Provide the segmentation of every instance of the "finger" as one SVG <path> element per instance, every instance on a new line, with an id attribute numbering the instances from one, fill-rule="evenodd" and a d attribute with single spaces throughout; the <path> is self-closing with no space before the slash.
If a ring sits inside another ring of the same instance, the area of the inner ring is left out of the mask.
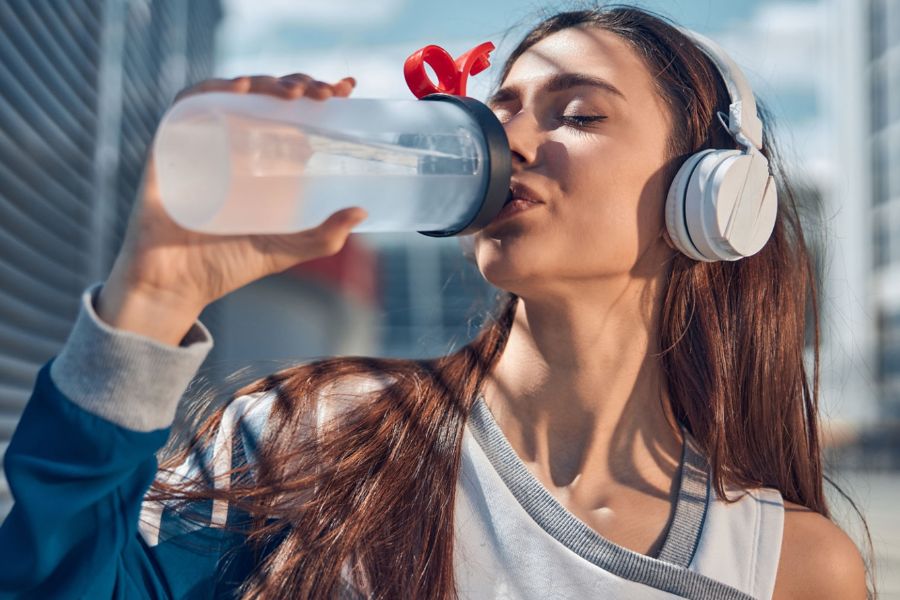
<path id="1" fill-rule="evenodd" d="M 308 83 L 314 80 L 312 77 L 306 74 L 302 73 L 293 73 L 286 75 L 279 78 L 282 82 L 299 83 Z"/>
<path id="2" fill-rule="evenodd" d="M 316 227 L 293 235 L 304 239 L 305 243 L 315 247 L 322 256 L 336 254 L 343 246 L 347 237 L 353 228 L 368 217 L 368 213 L 361 207 L 353 207 L 337 211 Z"/>
<path id="3" fill-rule="evenodd" d="M 330 85 L 324 82 L 316 80 L 307 75 L 298 73 L 285 76 L 279 78 L 280 85 L 289 93 L 292 98 L 303 96 L 319 100 L 328 98 L 334 95 L 334 91 Z"/>
<path id="4" fill-rule="evenodd" d="M 183 90 L 176 95 L 175 101 L 197 94 L 220 91 L 239 93 L 258 93 L 271 95 L 284 98 L 293 98 L 305 96 L 315 99 L 326 99 L 333 96 L 345 97 L 349 95 L 356 83 L 354 78 L 348 76 L 334 84 L 330 84 L 314 79 L 308 75 L 301 73 L 294 73 L 278 78 L 268 75 L 239 76 L 229 79 L 216 78 L 205 80 Z"/>
<path id="5" fill-rule="evenodd" d="M 229 91 L 235 88 L 235 79 L 224 79 L 215 78 L 205 80 L 183 89 L 176 95 L 175 100 L 180 100 L 186 97 L 202 93 L 217 91 Z"/>
<path id="6" fill-rule="evenodd" d="M 356 80 L 352 77 L 346 77 L 333 84 L 334 95 L 338 97 L 348 97 L 356 85 Z"/>
<path id="7" fill-rule="evenodd" d="M 252 85 L 252 77 L 248 76 L 238 76 L 227 81 L 230 83 L 230 90 L 241 93 L 245 93 L 249 91 Z"/>
<path id="8" fill-rule="evenodd" d="M 305 95 L 311 99 L 322 100 L 332 97 L 334 93 L 332 86 L 324 82 L 316 80 L 313 80 L 308 84 Z"/>
<path id="9" fill-rule="evenodd" d="M 249 76 L 240 76 L 229 79 L 217 78 L 207 79 L 182 90 L 175 96 L 175 101 L 191 96 L 203 93 L 218 92 L 218 91 L 227 92 L 245 93 L 250 90 L 253 84 L 253 77 Z"/>
<path id="10" fill-rule="evenodd" d="M 316 227 L 307 231 L 313 239 L 326 239 L 330 237 L 335 233 L 339 234 L 350 230 L 368 217 L 367 211 L 361 207 L 351 207 L 337 211 Z"/>
<path id="11" fill-rule="evenodd" d="M 283 86 L 277 77 L 265 75 L 259 75 L 250 77 L 250 84 L 249 93 L 254 93 L 271 95 L 283 98 L 292 98 L 290 90 Z"/>
<path id="12" fill-rule="evenodd" d="M 258 236 L 264 250 L 272 261 L 271 267 L 275 271 L 279 271 L 297 263 L 321 257 L 334 255 L 342 249 L 352 229 L 368 216 L 366 211 L 358 206 L 335 212 L 317 227 L 291 234 Z"/>
<path id="13" fill-rule="evenodd" d="M 301 73 L 294 73 L 278 78 L 281 85 L 291 92 L 291 94 L 295 97 L 302 95 L 305 93 L 307 87 L 312 80 L 311 76 Z"/>

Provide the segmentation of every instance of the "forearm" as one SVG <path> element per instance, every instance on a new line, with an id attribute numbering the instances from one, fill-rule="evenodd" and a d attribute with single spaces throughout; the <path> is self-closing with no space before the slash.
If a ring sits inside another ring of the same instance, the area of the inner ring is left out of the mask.
<path id="1" fill-rule="evenodd" d="M 137 522 L 143 496 L 156 474 L 155 452 L 164 444 L 179 400 L 212 344 L 203 325 L 190 327 L 181 347 L 170 346 L 134 333 L 112 328 L 98 318 L 86 296 L 79 317 L 61 354 L 43 368 L 5 456 L 4 467 L 16 503 L 0 530 L 0 591 L 56 597 L 56 592 L 79 597 L 78 590 L 98 594 L 89 597 L 115 597 L 122 584 L 141 586 L 150 596 L 162 585 L 136 536 Z"/>

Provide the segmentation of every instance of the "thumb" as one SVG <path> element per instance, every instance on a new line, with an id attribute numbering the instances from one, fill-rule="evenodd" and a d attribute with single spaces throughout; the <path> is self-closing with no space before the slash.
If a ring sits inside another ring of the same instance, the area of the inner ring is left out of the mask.
<path id="1" fill-rule="evenodd" d="M 312 238 L 326 255 L 336 254 L 342 248 L 353 228 L 368 217 L 368 213 L 362 207 L 352 207 L 337 211 L 316 227 L 305 232 L 301 232 L 295 235 Z"/>
<path id="2" fill-rule="evenodd" d="M 335 212 L 313 230 L 340 231 L 344 229 L 350 230 L 368 217 L 367 211 L 361 207 L 349 207 Z"/>
<path id="3" fill-rule="evenodd" d="M 369 215 L 361 207 L 352 207 L 335 212 L 317 227 L 293 233 L 261 236 L 266 254 L 271 262 L 268 265 L 272 272 L 278 272 L 301 262 L 334 255 L 342 249 L 352 229 Z"/>

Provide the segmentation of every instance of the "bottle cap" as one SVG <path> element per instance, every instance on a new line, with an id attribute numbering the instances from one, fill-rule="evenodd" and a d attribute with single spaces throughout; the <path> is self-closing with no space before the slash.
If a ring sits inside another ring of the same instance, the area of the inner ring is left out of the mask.
<path id="1" fill-rule="evenodd" d="M 446 50 L 436 45 L 428 45 L 411 54 L 404 63 L 404 75 L 411 92 L 420 99 L 430 94 L 437 93 L 466 96 L 466 84 L 469 76 L 478 74 L 490 66 L 489 55 L 495 48 L 493 42 L 484 42 L 464 53 L 454 60 Z M 432 67 L 438 79 L 438 84 L 432 82 L 425 69 L 426 63 Z"/>

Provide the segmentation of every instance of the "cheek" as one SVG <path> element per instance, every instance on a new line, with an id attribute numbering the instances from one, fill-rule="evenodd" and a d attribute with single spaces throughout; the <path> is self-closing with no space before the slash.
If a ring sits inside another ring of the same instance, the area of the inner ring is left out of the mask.
<path id="1" fill-rule="evenodd" d="M 539 281 L 630 273 L 653 244 L 663 243 L 660 236 L 664 222 L 665 181 L 664 160 L 653 161 L 653 153 L 638 145 L 584 138 L 584 140 L 567 140 L 565 144 L 549 142 L 544 146 L 544 174 L 556 181 L 559 186 L 552 203 L 539 218 L 528 223 L 508 224 L 500 239 L 488 239 L 482 234 L 475 237 L 478 267 L 487 280 L 499 287 L 515 291 Z"/>
<path id="2" fill-rule="evenodd" d="M 566 185 L 565 221 L 572 241 L 619 264 L 633 264 L 641 253 L 658 238 L 664 223 L 664 204 L 667 190 L 664 172 L 660 164 L 642 161 L 640 155 L 621 153 L 600 153 L 595 149 L 570 148 L 569 163 L 565 177 Z"/>

